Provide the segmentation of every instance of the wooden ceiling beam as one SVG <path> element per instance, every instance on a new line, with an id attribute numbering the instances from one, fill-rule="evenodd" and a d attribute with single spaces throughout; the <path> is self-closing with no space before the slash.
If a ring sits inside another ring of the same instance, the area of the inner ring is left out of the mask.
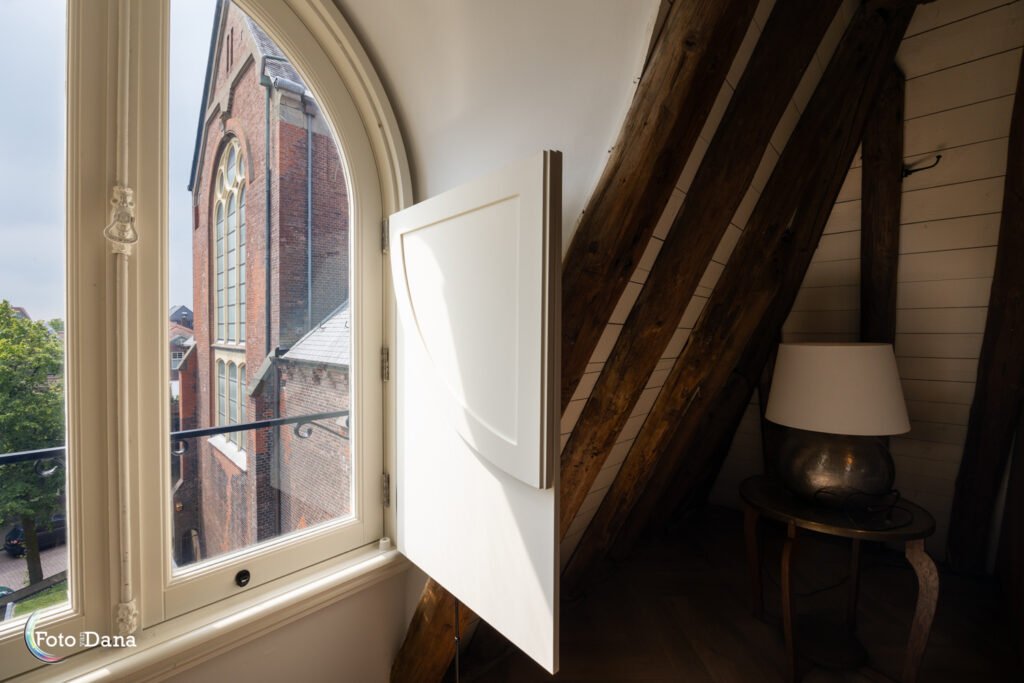
<path id="1" fill-rule="evenodd" d="M 862 159 L 861 286 L 861 341 L 892 344 L 895 338 L 897 278 L 903 171 L 903 143 L 905 78 L 901 70 L 894 64 L 875 101 L 865 127 L 862 143 Z M 740 394 L 720 401 L 716 411 L 726 416 L 720 425 L 703 428 L 714 442 L 707 446 L 691 444 L 692 449 L 712 448 L 714 454 L 704 469 L 696 476 L 694 489 L 681 499 L 671 495 L 663 496 L 651 517 L 655 520 L 666 520 L 705 503 L 731 445 L 731 436 L 738 427 L 746 407 Z M 769 396 L 775 353 L 779 340 L 772 344 L 758 385 L 760 421 L 765 472 L 776 471 L 779 448 L 786 429 L 765 419 L 765 412 Z M 613 554 L 628 552 L 630 542 L 638 533 L 630 520 Z M 677 474 L 677 479 L 684 482 L 694 475 L 690 473 Z M 686 484 L 676 482 L 668 491 L 675 491 Z"/>
<path id="2" fill-rule="evenodd" d="M 563 273 L 561 406 L 564 411 L 631 276 L 667 203 L 719 92 L 756 8 L 756 0 L 677 0 L 671 6 L 607 164 L 577 226 L 564 261 Z"/>
<path id="3" fill-rule="evenodd" d="M 642 524 L 673 481 L 678 488 L 670 494 L 680 498 L 718 468 L 723 449 L 716 446 L 732 434 L 708 435 L 706 423 L 722 397 L 750 397 L 791 306 L 857 148 L 874 99 L 891 67 L 916 3 L 868 2 L 859 7 L 775 168 L 730 259 L 617 476 L 580 543 L 566 571 L 566 581 L 577 579 L 608 549 L 643 496 L 646 500 L 633 528 Z M 736 424 L 735 412 L 743 410 L 747 401 L 732 399 L 731 413 L 715 420 L 719 430 Z M 661 459 L 669 477 L 651 478 Z M 681 480 L 676 475 L 679 471 L 692 473 Z M 699 441 L 706 446 L 700 450 L 690 447 Z"/>
<path id="4" fill-rule="evenodd" d="M 1021 340 L 1024 336 L 1024 242 L 1024 94 L 1024 67 L 1018 78 L 1008 148 L 1008 157 L 996 262 L 973 400 L 969 416 L 967 436 L 956 482 L 947 541 L 948 560 L 955 570 L 979 575 L 985 571 L 994 506 L 1003 478 L 1010 450 L 1017 418 L 1024 403 L 1024 354 L 1021 350 Z"/>
<path id="5" fill-rule="evenodd" d="M 1003 593 L 1004 612 L 1009 619 L 1013 638 L 1017 645 L 1017 664 L 1024 670 L 1024 411 L 1017 422 L 1016 437 L 1001 527 L 996 569 Z"/>
<path id="6" fill-rule="evenodd" d="M 671 227 L 650 272 L 562 454 L 563 489 L 560 530 L 564 536 L 582 504 L 655 367 L 672 338 L 704 272 L 751 183 L 775 129 L 840 4 L 839 0 L 793 0 L 776 4 L 689 189 L 686 200 Z"/>
<path id="7" fill-rule="evenodd" d="M 728 72 L 758 3 L 754 0 L 675 0 L 669 9 L 607 165 L 578 225 L 563 264 L 561 407 L 563 412 L 594 350 L 598 340 L 668 201 Z M 455 598 L 437 583 L 429 579 L 390 673 L 395 683 L 441 681 L 453 658 L 452 632 Z M 563 468 L 562 500 L 567 492 Z"/>
<path id="8" fill-rule="evenodd" d="M 421 681 L 426 682 L 440 681 L 451 664 L 455 654 L 454 628 L 456 599 L 433 579 L 428 578 L 407 631 L 400 653 L 393 663 L 390 675 L 391 682 Z M 468 608 L 460 604 L 459 613 L 460 633 L 466 633 L 476 615 Z"/>
<path id="9" fill-rule="evenodd" d="M 893 65 L 882 87 L 865 128 L 862 145 L 862 172 L 860 290 L 860 341 L 893 344 L 895 340 L 897 293 L 897 280 L 903 171 L 903 148 L 905 76 L 897 66 Z"/>

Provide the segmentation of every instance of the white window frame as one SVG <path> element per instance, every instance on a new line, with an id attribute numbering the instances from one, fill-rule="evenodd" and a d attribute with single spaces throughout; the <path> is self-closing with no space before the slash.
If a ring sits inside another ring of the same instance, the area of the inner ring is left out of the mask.
<path id="1" fill-rule="evenodd" d="M 411 204 L 411 183 L 402 139 L 382 86 L 355 35 L 331 0 L 241 0 L 237 2 L 280 46 L 304 76 L 345 155 L 349 172 L 353 258 L 357 282 L 373 282 L 377 305 L 356 304 L 354 326 L 361 334 L 353 343 L 363 361 L 352 388 L 355 400 L 382 410 L 355 410 L 352 433 L 359 439 L 361 481 L 354 509 L 359 523 L 327 524 L 298 538 L 281 539 L 175 575 L 172 566 L 170 452 L 169 384 L 167 311 L 167 93 L 169 16 L 167 3 L 138 0 L 68 1 L 67 267 L 68 533 L 70 604 L 44 613 L 38 627 L 72 635 L 87 630 L 116 635 L 119 588 L 126 578 L 134 588 L 133 600 L 139 611 L 136 649 L 129 651 L 94 649 L 76 654 L 61 664 L 61 677 L 97 672 L 103 677 L 176 669 L 258 636 L 275 620 L 289 620 L 405 569 L 395 550 L 378 549 L 377 539 L 395 527 L 394 510 L 382 507 L 381 472 L 393 468 L 393 402 L 379 375 L 379 346 L 389 344 L 393 320 L 393 294 L 380 241 L 381 218 Z M 129 184 L 134 187 L 139 240 L 127 266 L 127 349 L 118 354 L 114 341 L 116 267 L 102 229 L 110 220 L 110 193 L 117 174 L 117 60 L 108 58 L 118 41 L 118 13 L 127 7 L 131 14 L 130 92 Z M 22 639 L 23 620 L 0 624 L 0 678 L 35 669 L 26 679 L 44 680 L 55 672 L 29 656 Z M 244 589 L 235 589 L 230 579 L 240 565 L 250 570 L 254 580 Z M 126 429 L 129 445 L 126 467 L 118 463 L 117 433 Z M 126 361 L 128 386 L 118 401 L 117 366 Z M 126 552 L 121 554 L 120 530 L 129 529 Z M 126 476 L 129 487 L 118 487 L 119 476 Z"/>

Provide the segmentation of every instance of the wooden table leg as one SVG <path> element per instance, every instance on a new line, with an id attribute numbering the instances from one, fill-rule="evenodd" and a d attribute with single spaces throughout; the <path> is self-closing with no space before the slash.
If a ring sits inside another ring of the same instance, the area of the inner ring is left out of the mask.
<path id="1" fill-rule="evenodd" d="M 781 571 L 781 603 L 786 650 L 786 681 L 792 683 L 796 681 L 796 655 L 794 639 L 792 580 L 791 570 L 796 541 L 796 526 L 790 521 L 787 525 L 787 536 L 782 550 Z"/>
<path id="2" fill-rule="evenodd" d="M 763 586 L 761 574 L 761 562 L 757 532 L 760 513 L 752 506 L 747 505 L 745 513 L 745 526 L 746 550 L 752 588 L 752 612 L 754 617 L 759 619 L 763 618 Z"/>
<path id="3" fill-rule="evenodd" d="M 923 654 L 928 641 L 936 607 L 939 590 L 939 575 L 935 564 L 926 552 L 923 538 L 907 541 L 905 555 L 916 572 L 918 583 L 918 594 L 914 617 L 907 645 L 904 669 L 902 683 L 916 683 Z"/>
<path id="4" fill-rule="evenodd" d="M 860 546 L 860 539 L 852 539 L 849 577 L 850 584 L 849 587 L 847 607 L 847 628 L 850 634 L 856 633 L 856 625 L 857 607 L 859 592 Z"/>

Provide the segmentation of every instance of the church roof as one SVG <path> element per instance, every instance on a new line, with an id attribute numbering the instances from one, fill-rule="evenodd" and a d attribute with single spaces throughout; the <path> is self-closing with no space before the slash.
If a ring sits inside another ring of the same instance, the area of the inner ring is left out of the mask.
<path id="1" fill-rule="evenodd" d="M 203 134 L 206 126 L 207 109 L 214 83 L 213 72 L 227 17 L 227 10 L 231 0 L 218 0 L 215 10 L 201 103 L 192 164 L 188 186 L 190 192 L 195 184 L 202 147 Z M 285 57 L 270 37 L 247 15 L 243 12 L 256 48 L 255 56 L 258 67 L 264 63 L 263 57 Z M 290 63 L 274 59 L 267 59 L 265 65 L 265 72 L 272 82 L 277 78 L 285 79 L 301 86 L 303 90 L 307 89 L 304 82 L 298 73 Z M 236 7 L 236 11 L 243 11 Z"/>
<path id="2" fill-rule="evenodd" d="M 346 301 L 328 316 L 318 325 L 297 341 L 283 357 L 287 360 L 320 363 L 349 367 L 351 352 L 351 319 L 349 302 Z"/>
<path id="3" fill-rule="evenodd" d="M 257 49 L 257 57 L 271 56 L 286 58 L 283 53 L 273 41 L 247 14 L 245 18 Z M 305 88 L 304 82 L 299 74 L 290 63 L 277 60 L 266 60 L 266 74 L 272 79 L 281 77 L 301 85 Z"/>

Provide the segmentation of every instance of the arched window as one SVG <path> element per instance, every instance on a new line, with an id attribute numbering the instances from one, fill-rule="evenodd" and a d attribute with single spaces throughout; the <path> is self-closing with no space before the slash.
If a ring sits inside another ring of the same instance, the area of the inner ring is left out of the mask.
<path id="1" fill-rule="evenodd" d="M 214 197 L 215 233 L 216 317 L 217 341 L 233 343 L 244 343 L 245 335 L 245 164 L 241 146 L 237 138 L 231 138 L 221 154 L 221 160 L 217 170 Z"/>
<path id="2" fill-rule="evenodd" d="M 222 425 L 226 424 L 226 380 L 225 365 L 224 361 L 217 361 L 218 392 L 218 399 L 217 403 L 218 409 L 218 415 L 217 424 Z"/>

